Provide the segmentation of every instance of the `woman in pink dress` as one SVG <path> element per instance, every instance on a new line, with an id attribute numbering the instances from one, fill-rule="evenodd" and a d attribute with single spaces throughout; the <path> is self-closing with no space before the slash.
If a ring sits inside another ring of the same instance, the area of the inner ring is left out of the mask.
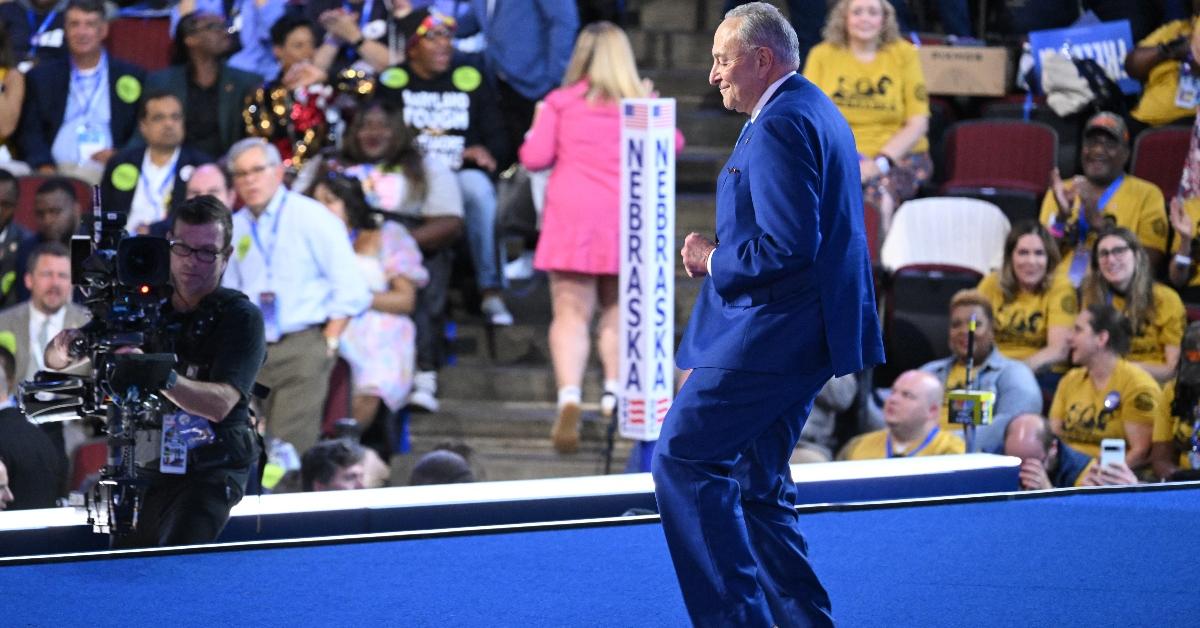
<path id="1" fill-rule="evenodd" d="M 534 260 L 535 268 L 549 272 L 553 317 L 548 335 L 558 390 L 558 415 L 551 435 L 554 447 L 565 454 L 578 448 L 582 381 L 590 348 L 589 327 L 594 314 L 599 310 L 598 350 L 604 373 L 604 395 L 601 400 L 601 414 L 607 417 L 615 411 L 618 368 L 619 180 L 619 100 L 651 96 L 650 84 L 640 80 L 628 39 L 618 27 L 605 21 L 588 25 L 579 35 L 561 88 L 551 91 L 538 106 L 534 121 L 519 152 L 521 164 L 533 171 L 554 167 L 547 185 L 542 229 Z M 682 148 L 682 136 L 677 136 L 677 149 Z"/>

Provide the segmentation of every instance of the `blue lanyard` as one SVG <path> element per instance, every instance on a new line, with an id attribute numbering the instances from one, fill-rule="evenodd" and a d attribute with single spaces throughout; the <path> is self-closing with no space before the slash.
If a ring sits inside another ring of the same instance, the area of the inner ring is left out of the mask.
<path id="1" fill-rule="evenodd" d="M 31 33 L 30 36 L 30 55 L 32 56 L 38 47 L 37 40 L 48 28 L 58 14 L 58 10 L 52 10 L 45 18 L 39 27 L 35 27 L 36 18 L 35 13 L 32 9 L 27 9 L 27 19 Z"/>
<path id="2" fill-rule="evenodd" d="M 287 191 L 280 198 L 279 204 L 278 204 L 272 229 L 272 239 L 270 249 L 264 247 L 259 237 L 258 230 L 258 221 L 254 220 L 250 222 L 252 239 L 264 260 L 268 276 L 271 276 L 272 259 L 278 239 L 277 237 L 281 215 L 286 203 Z M 270 212 L 270 206 L 268 206 L 266 214 Z"/>
<path id="3" fill-rule="evenodd" d="M 1110 183 L 1098 201 L 1098 210 L 1103 211 L 1112 197 L 1123 182 L 1124 177 L 1123 173 Z M 1080 209 L 1078 222 L 1079 228 L 1079 242 L 1081 243 L 1085 240 L 1089 228 L 1089 224 L 1086 217 L 1087 212 L 1081 205 Z"/>
<path id="4" fill-rule="evenodd" d="M 86 120 L 92 107 L 95 103 L 101 90 L 107 82 L 107 59 L 106 52 L 102 52 L 100 61 L 96 72 L 93 76 L 95 81 L 90 94 L 86 96 L 80 95 L 78 99 L 81 107 L 78 118 Z M 72 59 L 71 64 L 71 84 L 74 88 L 77 84 L 82 91 L 83 87 L 83 78 Z"/>
<path id="5" fill-rule="evenodd" d="M 160 213 L 159 218 L 161 218 L 161 211 L 165 209 L 162 202 L 168 185 L 174 182 L 176 172 L 178 164 L 179 155 L 177 154 L 170 165 L 169 170 L 158 187 L 157 196 L 153 195 L 150 188 L 150 184 L 145 172 L 140 173 L 139 181 L 144 193 L 149 201 Z"/>
<path id="6" fill-rule="evenodd" d="M 935 426 L 934 428 L 919 446 L 914 450 L 903 455 L 902 457 L 911 457 L 916 455 L 926 447 L 927 447 L 940 431 L 940 426 Z M 891 436 L 889 432 L 886 437 L 886 457 L 889 458 L 895 457 L 893 449 Z"/>

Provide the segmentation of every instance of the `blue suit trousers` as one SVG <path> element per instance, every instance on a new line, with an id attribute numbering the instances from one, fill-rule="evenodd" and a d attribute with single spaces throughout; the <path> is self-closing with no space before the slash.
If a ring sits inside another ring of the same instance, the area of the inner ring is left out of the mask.
<path id="1" fill-rule="evenodd" d="M 698 367 L 692 371 L 666 417 L 653 460 L 652 471 L 664 532 L 689 613 L 696 626 L 832 626 L 831 603 L 807 559 L 807 544 L 800 531 L 795 506 L 796 492 L 788 461 L 815 399 L 832 372 L 826 367 L 812 373 L 772 374 Z"/>

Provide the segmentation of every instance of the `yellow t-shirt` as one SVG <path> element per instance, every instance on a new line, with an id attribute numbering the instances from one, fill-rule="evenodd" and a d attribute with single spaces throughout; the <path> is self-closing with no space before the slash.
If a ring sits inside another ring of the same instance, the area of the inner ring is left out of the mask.
<path id="1" fill-rule="evenodd" d="M 870 63 L 859 61 L 849 49 L 824 42 L 812 48 L 808 55 L 803 75 L 819 87 L 838 107 L 849 123 L 855 138 L 858 152 L 872 157 L 914 116 L 929 116 L 930 112 L 922 67 L 915 47 L 910 42 L 899 40 L 882 47 Z M 922 137 L 911 149 L 911 153 L 928 152 L 928 138 Z"/>
<path id="2" fill-rule="evenodd" d="M 1168 346 L 1179 346 L 1182 340 L 1186 324 L 1186 310 L 1177 292 L 1164 284 L 1156 282 L 1152 288 L 1154 311 L 1153 319 L 1139 328 L 1131 340 L 1130 352 L 1124 357 L 1131 361 L 1152 364 L 1165 364 L 1164 348 Z M 1124 297 L 1114 294 L 1111 304 L 1116 309 L 1123 312 L 1126 304 Z M 1087 307 L 1090 303 L 1085 297 L 1083 306 Z"/>
<path id="3" fill-rule="evenodd" d="M 1092 457 L 1099 457 L 1099 443 L 1105 438 L 1125 438 L 1124 425 L 1127 421 L 1152 425 L 1163 408 L 1162 392 L 1155 380 L 1141 368 L 1124 359 L 1119 359 L 1105 389 L 1097 390 L 1089 378 L 1087 369 L 1082 367 L 1071 369 L 1060 382 L 1050 409 L 1050 419 L 1062 421 L 1061 438 L 1070 446 Z M 1119 395 L 1119 405 L 1112 413 L 1104 412 L 1104 398 L 1114 391 Z"/>
<path id="4" fill-rule="evenodd" d="M 1154 183 L 1126 174 L 1122 182 L 1104 208 L 1104 217 L 1117 226 L 1123 227 L 1133 232 L 1144 247 L 1163 252 L 1167 250 L 1168 220 L 1164 198 L 1160 189 Z M 1040 222 L 1050 227 L 1059 211 L 1052 188 L 1044 197 L 1041 209 Z M 1089 252 L 1094 245 L 1096 233 L 1102 225 L 1090 225 L 1085 244 Z M 1073 249 L 1064 253 L 1060 268 L 1069 269 L 1074 253 Z M 1078 207 L 1069 219 L 1072 224 L 1078 221 Z M 1069 195 L 1074 186 L 1069 179 L 1064 186 Z"/>
<path id="5" fill-rule="evenodd" d="M 1132 117 L 1151 126 L 1162 126 L 1179 119 L 1195 115 L 1195 110 L 1181 108 L 1175 105 L 1175 98 L 1178 87 L 1179 70 L 1181 65 L 1180 61 L 1170 60 L 1158 64 L 1152 68 L 1144 85 L 1143 94 L 1137 105 L 1131 112 Z M 1171 42 L 1181 36 L 1189 36 L 1193 29 L 1187 20 L 1176 20 L 1161 26 L 1138 43 L 1138 47 L 1149 47 Z"/>
<path id="6" fill-rule="evenodd" d="M 1194 429 L 1194 424 L 1183 421 L 1173 413 L 1172 408 L 1175 399 L 1176 381 L 1171 379 L 1165 386 L 1163 392 L 1163 400 L 1164 410 L 1155 418 L 1152 437 L 1152 443 L 1171 442 L 1180 453 L 1178 465 L 1181 469 L 1191 469 L 1188 453 L 1191 448 L 1191 440 Z"/>
<path id="7" fill-rule="evenodd" d="M 995 344 L 1005 356 L 1017 360 L 1024 360 L 1046 347 L 1049 327 L 1062 327 L 1071 328 L 1079 309 L 1075 291 L 1066 275 L 1055 271 L 1049 289 L 1041 293 L 1035 293 L 1019 290 L 1011 302 L 1005 302 L 998 271 L 983 277 L 976 289 L 991 302 L 995 316 Z"/>
<path id="8" fill-rule="evenodd" d="M 887 458 L 887 430 L 883 429 L 859 435 L 850 441 L 839 453 L 837 460 L 866 460 Z M 943 430 L 939 431 L 927 445 L 914 453 L 894 456 L 899 457 L 928 456 L 965 453 L 965 443 L 958 437 Z"/>

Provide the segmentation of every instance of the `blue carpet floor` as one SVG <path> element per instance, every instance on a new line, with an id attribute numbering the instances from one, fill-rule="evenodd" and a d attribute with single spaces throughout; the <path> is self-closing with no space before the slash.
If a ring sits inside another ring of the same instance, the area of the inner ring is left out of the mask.
<path id="1" fill-rule="evenodd" d="M 638 525 L 36 565 L 0 567 L 0 626 L 295 626 L 686 626 L 687 620 L 659 525 Z M 802 516 L 817 571 L 830 591 L 840 626 L 986 627 L 1029 626 L 1109 626 L 1188 627 L 1200 625 L 1200 590 L 1190 578 L 1200 560 L 1196 526 L 1200 519 L 1200 490 L 1074 494 L 1038 499 L 814 513 Z"/>

